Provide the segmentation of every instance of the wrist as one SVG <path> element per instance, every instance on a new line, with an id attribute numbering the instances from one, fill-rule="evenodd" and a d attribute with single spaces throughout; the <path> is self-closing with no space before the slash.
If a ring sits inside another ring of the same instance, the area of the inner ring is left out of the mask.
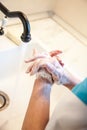
<path id="1" fill-rule="evenodd" d="M 47 81 L 48 80 L 41 78 L 43 77 L 40 77 L 36 79 L 34 84 L 33 93 L 37 99 L 42 97 L 48 100 L 50 100 L 50 95 L 52 84 Z"/>
<path id="2" fill-rule="evenodd" d="M 81 82 L 81 78 L 75 73 L 69 69 L 66 68 L 68 67 L 64 67 L 64 70 L 62 78 L 62 84 L 71 89 L 76 85 L 80 83 Z"/>
<path id="3" fill-rule="evenodd" d="M 81 82 L 81 78 L 75 73 L 68 70 L 65 70 L 64 73 L 65 77 L 67 78 L 69 82 L 75 85 L 79 84 Z"/>

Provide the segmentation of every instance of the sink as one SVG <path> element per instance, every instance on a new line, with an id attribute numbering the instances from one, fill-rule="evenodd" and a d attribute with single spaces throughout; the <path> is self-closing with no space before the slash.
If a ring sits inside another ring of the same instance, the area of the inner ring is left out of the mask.
<path id="1" fill-rule="evenodd" d="M 24 117 L 27 107 L 31 94 L 35 77 L 34 76 L 30 77 L 28 73 L 27 75 L 25 72 L 27 68 L 28 65 L 24 63 L 24 60 L 32 56 L 32 51 L 35 47 L 39 52 L 45 51 L 45 50 L 38 41 L 32 40 L 27 44 L 25 42 L 23 45 L 24 46 L 26 46 L 25 56 L 24 54 L 22 59 L 22 51 L 23 47 L 21 48 L 22 45 L 13 47 L 6 49 L 0 51 L 0 91 L 7 94 L 10 101 L 9 100 L 9 105 L 4 109 L 1 111 L 0 112 L 0 129 L 3 130 L 21 130 L 21 127 Z"/>
<path id="2" fill-rule="evenodd" d="M 43 46 L 43 44 L 38 39 L 34 39 L 34 37 L 28 44 L 26 43 L 21 43 L 21 45 L 19 46 L 12 44 L 11 45 L 9 48 L 7 48 L 0 50 L 0 91 L 6 94 L 9 100 L 9 103 L 7 107 L 1 111 L 0 112 L 0 130 L 21 130 L 22 125 L 23 121 L 26 111 L 29 101 L 32 92 L 35 76 L 31 76 L 30 78 L 29 74 L 26 74 L 25 72 L 28 66 L 28 64 L 25 64 L 24 60 L 30 58 L 32 55 L 32 50 L 36 48 L 39 51 L 37 52 L 49 51 L 49 47 L 48 49 L 47 46 Z M 52 88 L 51 94 L 50 111 L 50 117 L 52 113 L 61 96 L 66 92 L 67 95 L 67 89 L 63 86 L 62 85 L 58 86 L 59 85 L 54 84 Z M 3 39 L 4 38 L 3 36 L 0 40 L 5 42 L 4 40 L 8 39 L 7 38 Z"/>
<path id="3" fill-rule="evenodd" d="M 1 41 L 0 48 L 0 52 L 6 50 L 13 48 L 16 46 L 12 41 L 5 36 L 3 35 L 1 36 L 0 34 L 0 43 Z"/>
<path id="4" fill-rule="evenodd" d="M 43 43 L 34 37 L 28 44 L 26 43 L 20 44 L 20 46 L 18 46 L 6 37 L 5 36 L 1 36 L 0 39 L 1 42 L 0 47 L 0 92 L 5 93 L 7 96 L 9 100 L 9 104 L 1 111 L 0 112 L 0 130 L 21 130 L 21 128 L 26 111 L 29 101 L 33 87 L 35 76 L 31 76 L 30 78 L 29 74 L 26 74 L 25 72 L 28 66 L 28 64 L 26 64 L 25 65 L 24 60 L 27 59 L 32 56 L 32 51 L 35 47 L 39 52 L 48 51 L 49 51 L 51 47 L 48 47 L 45 45 L 43 45 Z M 73 49 L 69 49 L 71 50 L 66 52 L 62 56 L 63 60 L 68 61 L 73 68 L 79 71 L 78 72 L 79 74 L 80 70 L 82 69 L 82 73 L 84 67 L 84 73 L 85 72 L 87 64 L 86 65 L 85 59 L 82 63 L 81 58 L 83 61 L 86 51 L 87 53 L 87 48 L 85 47 L 83 47 L 83 51 L 84 50 L 81 56 L 79 54 L 81 52 L 82 46 L 81 47 L 75 46 L 74 48 L 74 52 L 75 50 L 77 53 L 77 48 L 79 49 L 78 53 L 79 63 L 79 64 L 81 67 L 78 67 L 78 62 L 73 63 L 71 60 L 72 54 L 73 54 L 73 61 L 77 61 L 75 60 L 74 60 L 76 56 L 74 56 L 73 52 Z M 66 94 L 68 93 L 67 88 L 61 85 L 59 86 L 55 84 L 54 84 L 52 88 L 51 94 L 50 111 L 50 116 L 52 115 L 52 111 L 53 112 L 56 105 L 61 98 L 60 98 L 65 92 Z M 58 46 L 58 44 L 57 44 L 53 46 Z M 84 62 L 85 63 L 84 66 L 83 65 Z M 54 50 L 55 48 L 52 47 Z M 84 74 L 83 75 L 85 78 Z"/>

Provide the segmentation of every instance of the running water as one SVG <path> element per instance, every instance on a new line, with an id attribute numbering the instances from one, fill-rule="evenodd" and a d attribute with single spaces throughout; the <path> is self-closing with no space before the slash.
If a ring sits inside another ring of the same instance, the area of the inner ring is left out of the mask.
<path id="1" fill-rule="evenodd" d="M 23 74 L 23 67 L 26 53 L 28 45 L 28 43 L 26 43 L 22 42 L 20 46 L 18 48 L 18 61 L 19 59 L 17 66 L 18 64 L 17 69 L 16 78 L 13 91 L 14 91 L 12 96 L 11 109 L 15 110 L 15 112 L 13 113 L 11 113 L 11 118 L 15 117 L 15 116 L 19 115 L 20 111 L 19 109 L 19 111 L 14 109 L 18 108 L 18 105 L 20 109 L 20 98 L 23 98 L 21 96 L 22 90 L 21 92 L 22 88 L 22 82 L 21 84 L 22 80 L 22 77 L 25 72 Z"/>
<path id="2" fill-rule="evenodd" d="M 23 41 L 19 47 L 19 58 L 17 70 L 17 74 L 16 85 L 17 91 L 19 86 L 20 85 L 21 75 L 22 72 L 25 59 L 26 51 L 27 51 L 28 43 L 25 43 Z M 29 44 L 30 44 L 30 43 L 29 42 Z"/>

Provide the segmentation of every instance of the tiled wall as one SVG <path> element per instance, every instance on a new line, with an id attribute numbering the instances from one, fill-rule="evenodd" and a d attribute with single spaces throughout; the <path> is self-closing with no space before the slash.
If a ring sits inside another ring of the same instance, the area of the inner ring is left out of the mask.
<path id="1" fill-rule="evenodd" d="M 6 8 L 7 6 L 9 10 L 20 10 L 26 13 L 27 14 L 35 13 L 40 12 L 47 11 L 48 10 L 52 10 L 53 7 L 56 0 L 0 0 L 0 2 L 2 2 L 5 6 L 6 4 Z"/>
<path id="2" fill-rule="evenodd" d="M 42 12 L 50 10 L 56 11 L 54 12 L 63 19 L 64 19 L 64 21 L 72 26 L 79 32 L 82 34 L 83 34 L 83 36 L 87 37 L 87 0 L 0 0 L 0 2 L 1 2 L 8 7 L 9 10 L 18 10 L 22 11 L 27 14 L 37 13 L 38 12 Z M 0 11 L 0 15 L 1 17 L 1 13 Z"/>
<path id="3" fill-rule="evenodd" d="M 78 31 L 82 34 L 87 37 L 87 0 L 56 0 L 56 7 L 54 9 L 57 15 L 59 16 L 72 26 Z"/>

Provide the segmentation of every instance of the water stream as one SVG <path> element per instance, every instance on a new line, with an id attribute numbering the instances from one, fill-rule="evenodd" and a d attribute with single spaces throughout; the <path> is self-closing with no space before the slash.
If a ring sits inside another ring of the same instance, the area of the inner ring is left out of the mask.
<path id="1" fill-rule="evenodd" d="M 14 87 L 13 92 L 14 90 L 11 100 L 12 100 L 11 103 L 11 108 L 10 108 L 12 112 L 12 108 L 14 110 L 15 110 L 14 113 L 11 113 L 11 117 L 14 118 L 12 117 L 17 117 L 20 112 L 20 110 L 19 111 L 14 109 L 18 108 L 19 107 L 20 108 L 20 101 L 21 95 L 22 91 L 21 93 L 22 85 L 22 75 L 23 77 L 22 72 L 24 71 L 23 68 L 25 58 L 26 52 L 28 45 L 28 43 L 23 43 L 23 41 L 19 47 L 18 48 L 18 52 L 19 50 L 18 55 L 18 61 L 19 59 L 18 63 L 16 76 L 15 81 Z"/>

